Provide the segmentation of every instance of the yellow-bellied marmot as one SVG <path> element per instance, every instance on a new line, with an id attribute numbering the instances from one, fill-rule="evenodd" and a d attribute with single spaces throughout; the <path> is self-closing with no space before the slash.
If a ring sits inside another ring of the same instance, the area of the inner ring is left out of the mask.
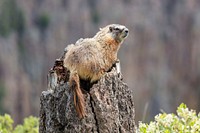
<path id="1" fill-rule="evenodd" d="M 85 115 L 84 102 L 84 97 L 80 88 L 80 83 L 79 78 L 86 80 L 90 80 L 91 83 L 96 81 L 100 79 L 105 72 L 109 70 L 116 61 L 117 59 L 117 53 L 121 44 L 122 44 L 124 40 L 128 35 L 128 30 L 125 26 L 117 24 L 112 24 L 103 28 L 92 38 L 81 39 L 77 41 L 75 45 L 69 45 L 67 48 L 67 53 L 65 54 L 64 61 L 64 66 L 70 71 L 70 75 L 69 82 L 72 88 L 73 85 L 74 98 L 74 102 L 76 110 L 80 118 L 84 117 Z"/>

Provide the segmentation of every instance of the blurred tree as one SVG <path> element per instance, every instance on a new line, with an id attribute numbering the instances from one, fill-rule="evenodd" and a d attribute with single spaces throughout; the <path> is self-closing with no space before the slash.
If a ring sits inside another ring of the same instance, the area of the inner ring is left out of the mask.
<path id="1" fill-rule="evenodd" d="M 2 5 L 1 3 L 0 14 L 0 35 L 4 37 L 8 36 L 12 31 L 16 31 L 20 34 L 22 34 L 24 32 L 25 26 L 25 21 L 24 16 L 22 10 L 18 8 L 15 0 L 3 0 Z"/>
<path id="2" fill-rule="evenodd" d="M 42 33 L 48 28 L 50 21 L 50 16 L 46 13 L 43 13 L 39 14 L 36 18 L 35 22 L 38 27 Z"/>
<path id="3" fill-rule="evenodd" d="M 3 102 L 5 94 L 5 87 L 1 81 L 0 83 L 0 114 L 6 113 L 5 112 L 5 108 L 4 110 Z"/>
<path id="4" fill-rule="evenodd" d="M 91 19 L 94 24 L 98 24 L 100 21 L 100 15 L 97 9 L 98 4 L 97 6 L 98 2 L 97 0 L 88 0 L 88 2 L 90 9 L 91 15 Z"/>

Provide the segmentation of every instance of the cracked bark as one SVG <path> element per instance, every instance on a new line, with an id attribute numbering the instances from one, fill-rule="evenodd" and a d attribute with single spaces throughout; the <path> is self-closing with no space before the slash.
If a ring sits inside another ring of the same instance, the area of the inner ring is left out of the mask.
<path id="1" fill-rule="evenodd" d="M 133 99 L 131 90 L 128 87 L 121 79 L 118 74 L 114 66 L 111 71 L 107 73 L 96 83 L 89 87 L 91 89 L 87 92 L 84 92 L 85 100 L 85 105 L 87 116 L 83 119 L 79 119 L 76 113 L 73 102 L 73 94 L 71 90 L 68 85 L 68 80 L 69 72 L 63 67 L 63 63 L 62 58 L 56 61 L 54 67 L 50 71 L 48 75 L 48 90 L 42 92 L 40 100 L 40 123 L 39 132 L 42 133 L 125 133 L 134 132 L 135 125 L 134 118 L 135 113 Z M 88 83 L 84 81 L 81 85 L 84 89 L 85 86 L 88 90 Z"/>

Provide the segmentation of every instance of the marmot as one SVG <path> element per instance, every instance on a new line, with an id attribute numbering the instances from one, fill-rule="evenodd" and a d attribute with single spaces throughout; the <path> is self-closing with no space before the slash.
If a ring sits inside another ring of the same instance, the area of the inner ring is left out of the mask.
<path id="1" fill-rule="evenodd" d="M 100 27 L 100 31 L 92 38 L 80 39 L 74 44 L 76 45 L 70 45 L 65 49 L 67 49 L 67 53 L 65 54 L 64 61 L 64 67 L 66 67 L 70 72 L 69 83 L 73 90 L 74 94 L 74 102 L 76 110 L 79 116 L 79 118 L 83 118 L 85 116 L 84 101 L 84 97 L 80 88 L 80 78 L 84 80 L 88 80 L 92 83 L 100 79 L 104 73 L 108 71 L 117 60 L 117 54 L 121 44 L 122 44 L 124 40 L 128 35 L 129 30 L 124 26 L 123 25 L 115 24 L 111 24 L 101 29 Z"/>

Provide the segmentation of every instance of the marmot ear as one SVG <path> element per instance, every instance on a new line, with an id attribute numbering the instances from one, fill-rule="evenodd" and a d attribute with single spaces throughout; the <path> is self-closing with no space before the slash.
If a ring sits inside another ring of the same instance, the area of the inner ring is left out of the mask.
<path id="1" fill-rule="evenodd" d="M 110 26 L 109 29 L 111 33 L 113 31 L 113 27 Z"/>

